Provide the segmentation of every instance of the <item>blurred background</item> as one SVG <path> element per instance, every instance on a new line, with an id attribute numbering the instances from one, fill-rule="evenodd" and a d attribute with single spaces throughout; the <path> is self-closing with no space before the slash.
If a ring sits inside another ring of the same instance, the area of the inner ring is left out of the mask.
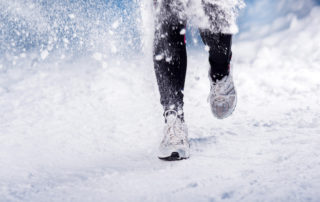
<path id="1" fill-rule="evenodd" d="M 14 0 L 8 1 L 2 0 L 0 3 L 0 64 L 2 70 L 11 66 L 21 65 L 25 65 L 27 59 L 31 61 L 30 65 L 34 65 L 41 61 L 51 59 L 55 61 L 62 59 L 69 59 L 75 57 L 80 57 L 94 51 L 99 50 L 108 55 L 124 55 L 128 56 L 128 53 L 136 52 L 141 50 L 143 33 L 148 27 L 141 27 L 143 21 L 141 11 L 143 0 L 111 0 L 69 1 L 58 0 L 54 1 L 32 0 Z M 312 8 L 320 4 L 320 0 L 246 0 L 246 8 L 241 11 L 238 21 L 240 31 L 234 40 L 251 40 L 256 38 L 263 37 L 287 28 L 293 20 L 303 18 L 311 12 Z M 194 30 L 188 33 L 188 46 L 193 47 L 197 45 L 193 41 L 199 41 L 197 32 Z M 154 29 L 150 26 L 149 30 Z"/>

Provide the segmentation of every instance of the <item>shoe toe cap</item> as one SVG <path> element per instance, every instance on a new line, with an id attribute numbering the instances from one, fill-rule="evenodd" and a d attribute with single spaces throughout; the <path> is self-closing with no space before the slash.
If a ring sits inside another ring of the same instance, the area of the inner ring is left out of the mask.
<path id="1" fill-rule="evenodd" d="M 231 115 L 235 108 L 236 102 L 236 98 L 237 97 L 233 96 L 227 99 L 221 97 L 213 100 L 211 103 L 211 108 L 213 115 L 219 119 L 223 119 L 226 118 Z"/>

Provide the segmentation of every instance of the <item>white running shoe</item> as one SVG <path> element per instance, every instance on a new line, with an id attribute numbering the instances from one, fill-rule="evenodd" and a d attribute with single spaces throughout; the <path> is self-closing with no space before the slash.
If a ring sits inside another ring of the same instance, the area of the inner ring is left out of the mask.
<path id="1" fill-rule="evenodd" d="M 178 112 L 174 110 L 167 110 L 164 115 L 166 120 L 166 124 L 164 128 L 164 136 L 159 148 L 159 156 L 158 154 L 159 159 L 163 160 L 172 161 L 185 159 L 189 158 L 189 147 L 190 147 L 188 139 L 188 130 L 186 125 L 178 117 Z"/>
<path id="2" fill-rule="evenodd" d="M 210 93 L 208 98 L 208 102 L 210 102 L 211 110 L 214 116 L 218 118 L 219 119 L 223 119 L 231 115 L 233 112 L 236 106 L 237 100 L 237 96 L 233 81 L 231 74 L 230 74 L 215 82 L 214 83 L 210 77 L 211 84 L 211 88 Z"/>

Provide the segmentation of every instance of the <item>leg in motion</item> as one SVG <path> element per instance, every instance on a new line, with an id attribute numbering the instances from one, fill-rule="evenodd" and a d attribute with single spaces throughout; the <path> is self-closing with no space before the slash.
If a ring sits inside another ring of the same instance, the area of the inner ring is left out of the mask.
<path id="1" fill-rule="evenodd" d="M 212 25 L 209 29 L 200 29 L 200 34 L 203 41 L 205 45 L 209 47 L 209 62 L 210 64 L 209 77 L 211 85 L 211 88 L 208 100 L 210 102 L 211 110 L 214 116 L 220 119 L 226 118 L 232 114 L 235 108 L 237 100 L 236 92 L 234 86 L 232 75 L 230 71 L 230 63 L 232 55 L 231 49 L 232 41 L 232 34 L 227 34 L 221 33 L 221 27 L 227 26 L 228 22 L 223 18 L 220 17 L 224 15 L 222 10 L 218 7 L 216 5 L 204 4 L 204 9 L 210 20 Z"/>
<path id="2" fill-rule="evenodd" d="M 232 41 L 232 35 L 229 34 L 215 33 L 209 30 L 200 30 L 200 34 L 202 39 L 205 44 L 205 45 L 209 47 L 209 61 L 210 65 L 209 76 L 211 80 L 215 82 L 215 81 L 220 80 L 224 77 L 230 74 L 230 63 L 232 55 L 231 49 Z"/>
<path id="3" fill-rule="evenodd" d="M 177 110 L 183 108 L 183 92 L 185 80 L 187 64 L 187 56 L 184 36 L 185 24 L 185 20 L 181 19 L 177 10 L 173 4 L 174 0 L 160 0 L 156 5 L 156 17 L 154 41 L 154 66 L 160 94 L 161 103 L 166 111 L 171 108 Z"/>
<path id="4" fill-rule="evenodd" d="M 187 128 L 184 122 L 183 111 L 183 92 L 185 80 L 187 64 L 187 57 L 185 41 L 185 20 L 179 16 L 179 7 L 174 0 L 159 0 L 155 3 L 156 15 L 154 45 L 154 67 L 160 94 L 160 100 L 164 110 L 164 115 L 166 124 L 164 128 L 164 137 L 161 143 L 160 148 L 159 158 L 166 160 L 179 160 L 189 157 L 189 145 L 187 137 Z"/>

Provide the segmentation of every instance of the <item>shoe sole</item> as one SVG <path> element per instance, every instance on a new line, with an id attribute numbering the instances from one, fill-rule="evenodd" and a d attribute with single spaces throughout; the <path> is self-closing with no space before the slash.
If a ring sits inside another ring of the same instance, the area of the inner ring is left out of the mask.
<path id="1" fill-rule="evenodd" d="M 179 153 L 177 152 L 172 152 L 170 156 L 166 157 L 157 157 L 161 160 L 168 161 L 178 161 L 190 158 L 188 157 L 180 157 Z"/>

